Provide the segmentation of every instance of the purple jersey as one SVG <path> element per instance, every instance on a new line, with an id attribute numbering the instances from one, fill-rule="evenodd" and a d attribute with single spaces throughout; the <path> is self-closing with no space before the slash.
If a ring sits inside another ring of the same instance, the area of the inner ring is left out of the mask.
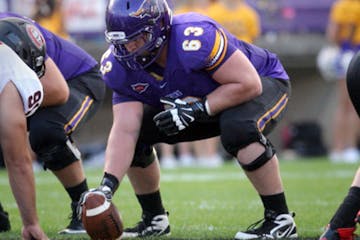
<path id="1" fill-rule="evenodd" d="M 139 101 L 157 107 L 163 107 L 159 100 L 163 96 L 174 98 L 181 98 L 190 97 L 203 98 L 219 86 L 218 82 L 214 81 L 211 74 L 235 52 L 237 48 L 246 55 L 256 69 L 259 75 L 263 77 L 270 77 L 288 80 L 289 78 L 287 74 L 276 55 L 266 50 L 244 42 L 238 39 L 224 29 L 217 23 L 213 20 L 205 16 L 194 13 L 188 13 L 174 16 L 172 24 L 170 37 L 168 41 L 168 47 L 166 67 L 162 68 L 154 64 L 149 67 L 145 70 L 136 71 L 132 71 L 125 68 L 116 60 L 111 51 L 112 45 L 104 54 L 101 61 L 101 69 L 106 83 L 113 91 L 113 104 L 129 101 Z"/>
<path id="2" fill-rule="evenodd" d="M 47 56 L 51 58 L 55 63 L 63 75 L 66 80 L 69 80 L 84 73 L 88 71 L 97 65 L 97 63 L 95 59 L 79 47 L 69 41 L 62 38 L 47 30 L 39 25 L 38 23 L 34 22 L 35 25 L 39 28 L 45 39 L 46 43 L 46 52 Z M 8 17 L 18 17 L 29 20 L 31 20 L 27 18 L 14 13 L 2 12 L 0 15 L 0 19 Z"/>

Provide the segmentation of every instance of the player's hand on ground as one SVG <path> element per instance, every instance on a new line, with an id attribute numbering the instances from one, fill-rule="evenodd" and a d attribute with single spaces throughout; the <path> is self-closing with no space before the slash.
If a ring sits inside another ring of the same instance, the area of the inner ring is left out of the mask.
<path id="1" fill-rule="evenodd" d="M 38 224 L 34 224 L 36 225 L 31 225 L 23 226 L 22 231 L 22 239 L 25 240 L 49 240 L 49 239 Z"/>
<path id="2" fill-rule="evenodd" d="M 154 120 L 157 127 L 167 135 L 174 135 L 181 131 L 185 129 L 192 123 L 196 121 L 200 122 L 209 119 L 210 117 L 207 113 L 203 102 L 198 100 L 188 103 L 180 99 L 174 99 L 166 97 L 160 99 L 160 102 L 166 106 L 164 111 L 161 112 L 154 116 L 153 120 Z"/>

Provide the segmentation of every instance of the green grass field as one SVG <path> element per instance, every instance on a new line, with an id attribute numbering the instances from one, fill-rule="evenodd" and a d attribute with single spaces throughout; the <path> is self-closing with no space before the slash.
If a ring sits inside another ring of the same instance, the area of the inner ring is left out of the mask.
<path id="1" fill-rule="evenodd" d="M 244 230 L 252 223 L 263 217 L 263 209 L 259 198 L 242 171 L 240 167 L 233 162 L 228 162 L 225 166 L 216 169 L 182 168 L 171 170 L 163 170 L 161 187 L 164 204 L 170 214 L 172 233 L 170 239 L 232 239 L 238 230 Z M 313 239 L 318 237 L 347 192 L 350 184 L 358 166 L 357 164 L 331 164 L 325 159 L 306 159 L 294 161 L 281 161 L 281 170 L 290 210 L 296 213 L 295 219 L 297 224 L 299 237 L 305 239 Z M 67 218 L 70 212 L 70 200 L 58 181 L 52 173 L 43 171 L 36 174 L 38 212 L 42 226 L 51 239 L 88 239 L 86 235 L 73 237 L 58 235 L 57 232 L 68 224 L 69 220 Z M 127 178 L 122 184 L 114 197 L 114 201 L 121 213 L 125 226 L 133 226 L 140 218 L 141 212 Z M 20 239 L 21 223 L 18 211 L 9 187 L 6 172 L 1 169 L 0 174 L 0 200 L 10 215 L 12 227 L 12 231 L 8 233 L 0 233 L 0 239 Z M 102 169 L 86 169 L 89 187 L 97 187 L 102 175 Z"/>

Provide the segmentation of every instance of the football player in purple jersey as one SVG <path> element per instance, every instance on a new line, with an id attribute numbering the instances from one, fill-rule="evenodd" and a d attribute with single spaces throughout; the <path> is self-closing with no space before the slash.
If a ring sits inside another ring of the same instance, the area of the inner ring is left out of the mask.
<path id="1" fill-rule="evenodd" d="M 44 92 L 43 87 L 39 79 L 44 73 L 45 59 L 45 42 L 40 33 L 35 26 L 20 19 L 18 21 L 0 20 L 0 134 L 0 141 L 2 150 L 11 188 L 21 216 L 23 227 L 22 226 L 21 238 L 27 240 L 33 239 L 40 240 L 44 240 L 48 239 L 46 235 L 41 228 L 38 219 L 36 207 L 36 201 L 35 184 L 33 172 L 31 155 L 28 147 L 27 132 L 27 117 L 30 117 L 40 106 L 44 99 Z M 0 203 L 0 232 L 6 231 L 10 230 L 10 223 L 7 215 Z M 59 82 L 61 89 L 62 79 L 53 82 L 56 86 Z M 65 101 L 53 102 L 59 105 Z M 66 100 L 68 94 L 65 90 L 64 95 Z"/>
<path id="2" fill-rule="evenodd" d="M 103 101 L 105 94 L 105 84 L 100 73 L 98 62 L 91 56 L 82 49 L 73 43 L 58 36 L 49 31 L 30 19 L 11 13 L 0 13 L 0 19 L 11 17 L 25 19 L 32 22 L 41 32 L 45 40 L 47 46 L 46 51 L 46 70 L 44 76 L 40 78 L 43 85 L 47 90 L 45 93 L 45 100 L 42 106 L 28 121 L 29 138 L 31 147 L 35 153 L 38 160 L 43 164 L 44 168 L 52 171 L 60 181 L 71 199 L 71 205 L 72 213 L 70 223 L 64 230 L 59 232 L 63 234 L 70 234 L 85 233 L 81 220 L 77 219 L 76 210 L 77 203 L 82 193 L 88 190 L 87 182 L 81 161 L 81 155 L 74 143 L 72 139 L 72 134 L 85 124 L 87 120 L 93 116 Z M 65 79 L 63 88 L 67 89 L 69 96 L 65 104 L 52 107 L 46 107 L 59 97 L 60 88 L 53 84 L 54 79 L 61 78 Z"/>
<path id="3" fill-rule="evenodd" d="M 235 239 L 251 239 L 263 237 L 274 238 L 297 238 L 297 232 L 293 213 L 289 212 L 279 171 L 279 164 L 274 148 L 266 136 L 283 116 L 290 96 L 290 83 L 289 78 L 278 58 L 274 53 L 238 39 L 212 19 L 196 13 L 189 13 L 173 16 L 165 0 L 110 0 L 106 12 L 106 38 L 110 45 L 109 49 L 103 54 L 101 69 L 106 83 L 113 91 L 113 123 L 109 137 L 105 157 L 104 175 L 99 187 L 95 191 L 104 191 L 113 194 L 126 174 L 130 180 L 142 209 L 142 219 L 135 227 L 124 230 L 123 237 L 140 237 L 170 234 L 169 220 L 161 199 L 159 186 L 160 172 L 153 145 L 160 142 L 172 144 L 185 141 L 190 141 L 219 136 L 226 151 L 238 159 L 240 165 L 258 193 L 264 206 L 264 219 L 258 226 L 236 233 Z"/>
<path id="4" fill-rule="evenodd" d="M 340 205 L 331 219 L 324 233 L 320 236 L 319 240 L 351 240 L 356 239 L 355 232 L 357 223 L 360 223 L 360 168 L 358 168 L 351 185 L 349 190 L 343 201 Z M 348 68 L 346 76 L 347 89 L 352 103 L 359 117 L 360 117 L 360 84 L 359 80 L 360 76 L 360 52 L 357 52 L 352 59 Z"/>

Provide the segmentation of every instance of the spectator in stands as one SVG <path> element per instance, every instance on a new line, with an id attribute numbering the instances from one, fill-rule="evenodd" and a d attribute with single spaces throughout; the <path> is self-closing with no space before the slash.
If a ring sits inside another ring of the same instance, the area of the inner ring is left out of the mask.
<path id="1" fill-rule="evenodd" d="M 192 142 L 182 142 L 184 143 L 179 143 L 175 145 L 165 144 L 167 143 L 162 143 L 158 144 L 160 153 L 161 154 L 160 163 L 162 168 L 168 169 L 172 169 L 178 167 L 178 166 L 183 167 L 187 167 L 194 166 L 195 162 L 195 159 L 193 155 L 192 148 Z M 175 150 L 177 150 L 177 154 L 176 155 Z"/>
<path id="2" fill-rule="evenodd" d="M 224 161 L 222 156 L 220 155 L 219 146 L 220 142 L 219 141 L 219 137 L 214 137 L 207 139 L 193 142 L 195 157 L 196 155 L 196 166 L 204 168 L 214 168 L 222 166 Z"/>
<path id="3" fill-rule="evenodd" d="M 261 34 L 260 23 L 260 18 L 257 12 L 243 0 L 212 0 L 210 6 L 207 10 L 207 15 L 213 18 L 225 27 L 229 31 L 233 34 L 238 38 L 249 43 L 253 43 Z"/>
<path id="4" fill-rule="evenodd" d="M 330 17 L 327 30 L 327 37 L 331 44 L 336 45 L 339 49 L 339 53 L 336 58 L 337 88 L 337 94 L 338 104 L 335 108 L 332 130 L 332 144 L 329 157 L 332 162 L 340 162 L 342 161 L 350 163 L 359 161 L 360 157 L 357 147 L 357 142 L 359 131 L 360 122 L 350 101 L 346 88 L 345 75 L 349 62 L 355 51 L 360 50 L 360 1 L 356 0 L 337 0 L 331 7 Z"/>
<path id="5" fill-rule="evenodd" d="M 69 36 L 64 26 L 64 18 L 62 4 L 62 0 L 35 0 L 34 11 L 31 17 L 33 19 L 37 22 L 42 26 L 50 31 L 63 38 L 68 39 Z"/>
<path id="6" fill-rule="evenodd" d="M 176 14 L 180 14 L 190 12 L 195 12 L 199 13 L 204 14 L 209 5 L 209 0 L 198 0 L 196 1 L 188 1 L 185 3 L 181 4 L 181 5 L 176 7 L 174 13 Z"/>
<path id="7" fill-rule="evenodd" d="M 340 205 L 331 219 L 324 233 L 321 235 L 320 240 L 353 240 L 357 239 L 354 234 L 356 228 L 356 224 L 360 222 L 360 168 L 358 168 L 348 193 Z M 350 64 L 347 73 L 346 82 L 349 95 L 354 107 L 355 107 L 358 117 L 360 117 L 360 81 L 359 83 L 360 75 L 360 52 L 357 52 Z"/>

